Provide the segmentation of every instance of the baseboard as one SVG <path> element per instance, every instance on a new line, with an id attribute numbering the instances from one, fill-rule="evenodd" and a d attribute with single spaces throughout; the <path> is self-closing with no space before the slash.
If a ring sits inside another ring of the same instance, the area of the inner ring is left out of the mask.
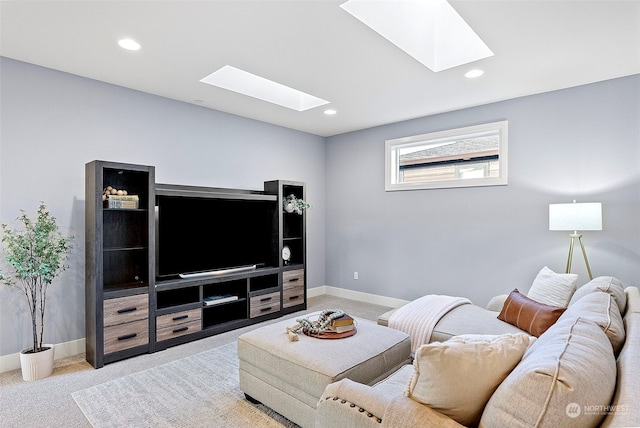
<path id="1" fill-rule="evenodd" d="M 314 297 L 325 294 L 364 302 L 374 304 L 396 308 L 397 308 L 406 304 L 410 301 L 405 300 L 356 291 L 340 288 L 325 285 L 325 286 L 316 287 L 307 289 L 307 297 Z"/>
<path id="2" fill-rule="evenodd" d="M 55 360 L 79 354 L 85 352 L 86 343 L 84 338 L 54 345 L 55 351 Z M 0 356 L 0 373 L 20 369 L 20 360 L 19 353 Z"/>

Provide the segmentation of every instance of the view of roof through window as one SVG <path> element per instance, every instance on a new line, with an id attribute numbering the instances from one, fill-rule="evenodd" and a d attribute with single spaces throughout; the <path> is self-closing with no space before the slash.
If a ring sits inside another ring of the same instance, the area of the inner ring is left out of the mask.
<path id="1" fill-rule="evenodd" d="M 399 149 L 400 159 L 400 164 L 408 165 L 414 163 L 430 163 L 448 159 L 456 159 L 460 160 L 472 157 L 492 155 L 498 155 L 499 147 L 499 135 L 496 133 L 491 135 L 476 137 L 472 137 L 437 143 L 429 143 L 422 145 L 415 145 Z"/>
<path id="2" fill-rule="evenodd" d="M 400 182 L 408 182 L 439 179 L 437 180 L 491 177 L 495 177 L 498 173 L 498 163 L 500 140 L 497 132 L 490 135 L 478 136 L 472 136 L 465 138 L 460 138 L 450 141 L 413 145 L 399 149 L 399 171 L 401 178 Z"/>

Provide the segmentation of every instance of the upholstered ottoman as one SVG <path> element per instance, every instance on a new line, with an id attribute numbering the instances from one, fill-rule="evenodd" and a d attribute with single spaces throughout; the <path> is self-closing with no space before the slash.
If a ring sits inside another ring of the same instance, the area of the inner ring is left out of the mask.
<path id="1" fill-rule="evenodd" d="M 358 332 L 350 337 L 339 339 L 318 339 L 299 334 L 299 341 L 289 341 L 286 328 L 297 324 L 294 318 L 263 327 L 241 335 L 238 339 L 238 350 L 240 387 L 249 399 L 260 402 L 303 427 L 313 427 L 315 423 L 316 407 L 324 390 L 327 385 L 344 378 L 371 385 L 384 378 L 409 362 L 411 349 L 409 336 L 402 332 L 377 325 L 373 322 L 356 318 Z"/>

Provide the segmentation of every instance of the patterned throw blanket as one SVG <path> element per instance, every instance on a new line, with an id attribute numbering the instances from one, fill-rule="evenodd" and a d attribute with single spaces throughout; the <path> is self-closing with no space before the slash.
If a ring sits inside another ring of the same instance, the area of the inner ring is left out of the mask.
<path id="1" fill-rule="evenodd" d="M 426 295 L 399 308 L 390 316 L 388 323 L 389 327 L 405 332 L 411 337 L 412 354 L 423 344 L 429 343 L 431 335 L 435 326 L 442 317 L 451 310 L 463 304 L 471 304 L 470 300 L 465 298 L 442 295 Z"/>

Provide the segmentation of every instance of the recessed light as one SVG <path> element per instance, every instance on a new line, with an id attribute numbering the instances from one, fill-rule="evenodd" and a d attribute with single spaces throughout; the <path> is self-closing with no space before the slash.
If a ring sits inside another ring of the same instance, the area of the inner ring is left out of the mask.
<path id="1" fill-rule="evenodd" d="M 328 109 L 324 111 L 324 114 L 327 115 L 333 115 L 337 114 L 337 111 L 334 109 Z"/>
<path id="2" fill-rule="evenodd" d="M 330 103 L 320 98 L 316 97 L 281 84 L 231 66 L 225 64 L 225 66 L 205 77 L 199 81 L 228 90 L 292 109 L 298 111 L 303 111 Z"/>
<path id="3" fill-rule="evenodd" d="M 481 76 L 484 74 L 484 70 L 474 69 L 469 71 L 463 75 L 467 78 L 476 78 Z"/>
<path id="4" fill-rule="evenodd" d="M 118 41 L 119 46 L 123 48 L 128 50 L 135 51 L 139 50 L 141 48 L 140 44 L 135 41 L 131 39 L 122 39 Z"/>

